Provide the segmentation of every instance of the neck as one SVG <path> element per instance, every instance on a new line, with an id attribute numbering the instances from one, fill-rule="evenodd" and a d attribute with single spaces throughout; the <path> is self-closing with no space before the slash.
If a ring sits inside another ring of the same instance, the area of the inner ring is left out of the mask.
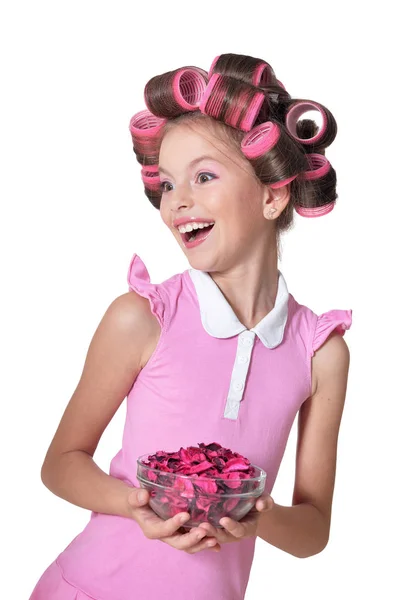
<path id="1" fill-rule="evenodd" d="M 278 261 L 276 244 L 272 243 L 267 249 L 263 248 L 257 252 L 252 252 L 250 258 L 246 257 L 236 262 L 234 266 L 222 272 L 215 271 L 208 273 L 216 283 L 242 324 L 248 329 L 252 328 L 264 318 L 274 307 L 277 295 L 278 285 Z"/>

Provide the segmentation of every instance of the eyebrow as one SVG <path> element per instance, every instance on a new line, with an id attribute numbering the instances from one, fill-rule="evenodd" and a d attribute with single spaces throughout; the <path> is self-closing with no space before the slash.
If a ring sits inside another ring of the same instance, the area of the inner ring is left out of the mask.
<path id="1" fill-rule="evenodd" d="M 204 160 L 210 160 L 214 161 L 219 162 L 216 158 L 209 155 L 203 155 L 191 161 L 188 166 L 190 168 L 194 166 L 198 163 Z M 170 176 L 172 176 L 168 171 L 161 166 L 159 166 L 158 171 L 166 174 Z"/>

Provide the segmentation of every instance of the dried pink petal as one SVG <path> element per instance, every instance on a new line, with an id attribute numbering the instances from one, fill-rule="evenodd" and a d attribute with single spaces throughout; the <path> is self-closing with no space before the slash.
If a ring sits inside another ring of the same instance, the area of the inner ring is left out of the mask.
<path id="1" fill-rule="evenodd" d="M 218 492 L 218 487 L 215 481 L 211 479 L 207 480 L 203 479 L 199 479 L 199 480 L 195 482 L 195 488 L 206 494 L 214 494 Z"/>
<path id="2" fill-rule="evenodd" d="M 224 472 L 238 471 L 242 470 L 246 470 L 248 466 L 241 458 L 233 458 L 229 460 L 228 460 L 224 468 Z"/>
<path id="3" fill-rule="evenodd" d="M 210 508 L 213 504 L 215 499 L 203 496 L 198 496 L 196 500 L 196 504 L 198 509 L 205 511 L 203 512 L 208 512 Z"/>
<path id="4" fill-rule="evenodd" d="M 238 504 L 240 500 L 239 498 L 227 498 L 224 503 L 223 506 L 223 512 L 227 513 L 233 510 Z"/>
<path id="5" fill-rule="evenodd" d="M 193 465 L 190 469 L 190 473 L 192 474 L 197 473 L 201 473 L 205 471 L 209 468 L 212 468 L 212 463 L 209 462 L 205 460 L 205 461 L 202 462 L 196 465 Z"/>

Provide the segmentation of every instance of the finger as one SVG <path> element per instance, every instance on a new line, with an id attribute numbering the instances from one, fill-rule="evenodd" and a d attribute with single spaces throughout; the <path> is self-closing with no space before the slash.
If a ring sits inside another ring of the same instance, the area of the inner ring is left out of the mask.
<path id="1" fill-rule="evenodd" d="M 214 526 L 208 522 L 202 523 L 199 527 L 204 529 L 207 533 L 208 537 L 215 538 L 220 545 L 230 543 L 236 539 L 236 538 L 229 533 L 226 529 L 222 527 L 218 527 Z"/>
<path id="2" fill-rule="evenodd" d="M 171 518 L 166 520 L 160 518 L 151 510 L 143 516 L 140 524 L 146 536 L 152 539 L 157 539 L 169 537 L 176 533 L 181 526 L 190 519 L 190 515 L 187 513 L 179 513 Z"/>
<path id="3" fill-rule="evenodd" d="M 212 536 L 216 538 L 217 538 L 218 534 L 222 533 L 223 530 L 212 525 L 212 524 L 208 522 L 204 522 L 199 525 L 199 527 L 205 530 L 208 536 Z"/>
<path id="4" fill-rule="evenodd" d="M 213 538 L 207 538 L 207 537 L 204 539 L 199 543 L 187 550 L 186 551 L 187 553 L 192 554 L 205 550 L 207 550 L 215 552 L 219 552 L 221 548 L 220 544 Z"/>
<path id="5" fill-rule="evenodd" d="M 236 521 L 228 517 L 225 517 L 220 520 L 220 523 L 225 530 L 232 535 L 237 538 L 244 537 L 246 530 L 245 524 Z"/>
<path id="6" fill-rule="evenodd" d="M 165 542 L 180 550 L 187 551 L 196 546 L 206 537 L 206 533 L 204 530 L 197 528 L 192 528 L 189 532 L 185 533 L 177 533 L 171 536 L 164 537 L 160 538 Z"/>
<path id="7" fill-rule="evenodd" d="M 132 508 L 136 508 L 144 506 L 149 503 L 150 496 L 149 492 L 145 489 L 141 488 L 131 487 L 127 497 L 128 503 Z"/>
<path id="8" fill-rule="evenodd" d="M 261 512 L 262 511 L 267 511 L 271 509 L 274 505 L 274 501 L 272 497 L 267 494 L 263 494 L 265 495 L 260 496 L 257 501 L 255 505 L 256 509 Z"/>
<path id="9" fill-rule="evenodd" d="M 202 527 L 196 527 L 191 529 L 188 533 L 182 536 L 177 541 L 177 547 L 191 554 L 202 550 L 219 551 L 221 547 L 216 538 L 208 536 Z"/>

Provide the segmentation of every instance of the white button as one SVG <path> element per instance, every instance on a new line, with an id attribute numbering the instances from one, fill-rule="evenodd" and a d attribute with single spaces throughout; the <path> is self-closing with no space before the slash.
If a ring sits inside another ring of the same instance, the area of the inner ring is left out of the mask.
<path id="1" fill-rule="evenodd" d="M 234 389 L 238 391 L 241 391 L 242 390 L 244 386 L 242 385 L 244 384 L 240 382 L 236 382 L 234 385 Z"/>
<path id="2" fill-rule="evenodd" d="M 244 363 L 248 362 L 248 357 L 246 356 L 240 355 L 238 358 L 238 362 L 243 364 Z"/>
<path id="3" fill-rule="evenodd" d="M 253 342 L 252 339 L 248 338 L 245 338 L 244 341 L 244 345 L 248 346 L 252 346 Z"/>

